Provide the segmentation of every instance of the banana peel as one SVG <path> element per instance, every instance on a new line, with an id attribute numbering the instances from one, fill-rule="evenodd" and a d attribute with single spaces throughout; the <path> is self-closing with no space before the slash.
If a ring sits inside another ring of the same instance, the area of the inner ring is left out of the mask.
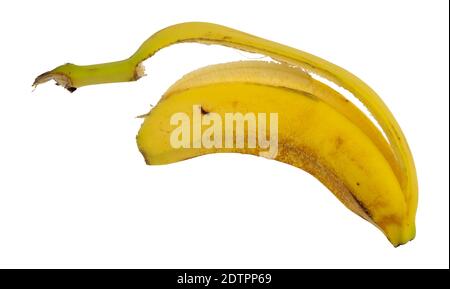
<path id="1" fill-rule="evenodd" d="M 233 152 L 261 155 L 259 149 L 239 148 L 205 148 L 175 149 L 169 145 L 170 115 L 177 112 L 184 112 L 192 117 L 194 104 L 201 104 L 202 117 L 207 117 L 210 112 L 223 116 L 227 112 L 279 112 L 279 146 L 276 160 L 298 167 L 312 174 L 335 194 L 339 200 L 351 210 L 380 229 L 395 247 L 414 239 L 416 233 L 415 221 L 418 199 L 418 185 L 414 161 L 404 134 L 391 112 L 374 90 L 353 74 L 338 66 L 311 54 L 230 28 L 211 23 L 191 22 L 174 25 L 159 31 L 146 40 L 130 58 L 115 62 L 83 66 L 67 63 L 38 76 L 33 85 L 37 85 L 52 79 L 71 92 L 83 86 L 105 83 L 135 81 L 144 75 L 143 62 L 162 48 L 178 43 L 191 42 L 222 45 L 268 56 L 279 63 L 247 61 L 210 66 L 188 74 L 169 88 L 160 101 L 146 116 L 137 137 L 138 146 L 148 164 L 166 164 L 210 153 Z M 329 80 L 349 91 L 364 104 L 381 128 L 382 132 L 352 103 L 333 89 L 311 77 L 311 72 Z M 245 131 L 245 134 L 256 134 L 256 131 Z"/>

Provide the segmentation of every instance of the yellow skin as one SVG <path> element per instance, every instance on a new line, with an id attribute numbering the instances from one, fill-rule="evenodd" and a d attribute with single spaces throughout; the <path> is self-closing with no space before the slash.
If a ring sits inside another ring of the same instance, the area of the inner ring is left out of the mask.
<path id="1" fill-rule="evenodd" d="M 196 104 L 201 106 L 206 115 L 213 112 L 220 114 L 223 120 L 225 113 L 236 112 L 269 113 L 278 112 L 278 138 L 279 148 L 276 160 L 298 167 L 312 174 L 326 186 L 351 210 L 380 228 L 394 245 L 405 243 L 411 238 L 411 231 L 407 221 L 407 210 L 403 195 L 397 176 L 383 152 L 371 138 L 374 126 L 355 106 L 329 87 L 325 94 L 320 88 L 320 83 L 301 71 L 278 64 L 261 62 L 244 61 L 209 66 L 189 74 L 170 87 L 160 101 L 146 116 L 137 138 L 138 145 L 148 164 L 154 165 L 167 164 L 206 154 L 232 152 L 259 155 L 260 148 L 249 149 L 246 140 L 244 148 L 193 148 L 193 138 L 189 148 L 173 148 L 170 143 L 170 135 L 175 127 L 168 122 L 175 113 L 184 112 L 192 119 L 192 106 Z M 247 128 L 244 135 L 258 133 Z M 362 120 L 362 126 L 355 125 L 354 119 Z M 389 148 L 385 142 L 377 144 L 385 149 Z M 234 136 L 238 133 L 234 128 Z"/>
<path id="2" fill-rule="evenodd" d="M 218 44 L 252 52 L 261 53 L 283 63 L 317 74 L 334 82 L 354 94 L 367 108 L 379 124 L 388 139 L 388 144 L 373 125 L 369 125 L 353 108 L 347 109 L 328 87 L 322 84 L 317 85 L 311 94 L 321 94 L 320 102 L 338 111 L 348 122 L 348 128 L 352 125 L 357 127 L 361 135 L 358 139 L 370 138 L 372 147 L 384 158 L 372 160 L 379 166 L 384 160 L 391 172 L 390 177 L 384 176 L 389 179 L 394 176 L 401 193 L 403 206 L 398 203 L 394 206 L 386 206 L 392 218 L 387 218 L 388 213 L 379 214 L 385 216 L 382 222 L 373 215 L 370 219 L 376 223 L 385 233 L 394 245 L 401 244 L 415 237 L 415 215 L 417 207 L 418 193 L 417 177 L 413 159 L 406 140 L 398 124 L 390 111 L 377 94 L 364 82 L 346 70 L 327 61 L 305 52 L 226 27 L 209 23 L 192 22 L 179 24 L 168 27 L 156 33 L 146 40 L 136 52 L 128 59 L 116 62 L 84 66 L 79 66 L 72 64 L 65 64 L 41 75 L 36 80 L 34 85 L 53 79 L 71 91 L 82 86 L 104 83 L 132 81 L 140 78 L 143 74 L 141 62 L 155 54 L 158 50 L 176 43 L 189 42 L 196 42 L 208 44 Z M 377 177 L 383 171 L 373 171 L 371 178 L 375 178 L 380 185 L 366 187 L 372 194 L 381 192 L 378 188 L 383 184 L 384 191 L 389 191 L 389 194 L 383 193 L 394 201 L 399 201 L 394 184 L 390 182 L 387 183 Z M 247 89 L 237 83 L 230 82 L 216 85 L 225 90 L 231 87 L 243 89 L 250 94 L 254 89 Z M 381 201 L 375 210 L 369 199 L 369 204 L 363 203 L 372 215 L 373 210 L 382 212 L 385 202 Z M 361 159 L 376 158 L 373 154 L 358 155 Z M 359 195 L 349 182 L 346 187 L 354 194 Z M 342 172 L 345 168 L 339 167 L 333 173 Z M 295 157 L 287 157 L 296 166 Z M 334 158 L 344 162 L 337 153 Z M 352 172 L 354 178 L 363 176 Z M 230 99 L 223 99 L 224 107 Z M 247 98 L 242 93 L 242 101 Z M 220 91 L 214 90 L 212 92 L 220 94 Z M 332 165 L 328 164 L 328 168 L 334 169 Z M 192 95 L 192 101 L 198 96 Z M 254 109 L 263 109 L 256 105 Z M 281 127 L 279 135 L 283 135 Z M 368 148 L 369 144 L 362 147 Z M 324 121 L 320 119 L 316 123 Z M 357 138 L 353 135 L 352 140 Z"/>

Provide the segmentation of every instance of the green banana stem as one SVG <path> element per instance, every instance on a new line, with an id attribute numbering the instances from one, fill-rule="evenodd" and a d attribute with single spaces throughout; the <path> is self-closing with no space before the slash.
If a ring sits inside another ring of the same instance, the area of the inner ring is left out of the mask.
<path id="1" fill-rule="evenodd" d="M 146 40 L 130 58 L 122 61 L 85 66 L 79 66 L 71 64 L 65 64 L 39 76 L 35 81 L 34 85 L 53 79 L 71 91 L 82 86 L 105 83 L 135 81 L 143 75 L 143 70 L 140 64 L 159 50 L 173 44 L 187 42 L 198 42 L 206 44 L 217 44 L 266 55 L 278 61 L 299 67 L 323 77 L 348 90 L 364 104 L 377 121 L 385 133 L 393 150 L 399 165 L 405 175 L 399 180 L 405 195 L 405 200 L 408 204 L 410 224 L 413 228 L 418 199 L 418 187 L 416 171 L 412 155 L 403 132 L 391 112 L 374 90 L 353 74 L 342 68 L 316 56 L 287 46 L 226 27 L 210 23 L 190 22 L 171 26 L 159 31 Z"/>
<path id="2" fill-rule="evenodd" d="M 100 64 L 81 66 L 69 63 L 60 66 L 48 72 L 44 73 L 37 77 L 33 85 L 34 86 L 47 81 L 53 79 L 60 85 L 72 92 L 78 88 L 84 86 L 105 83 L 121 82 L 134 81 L 143 76 L 143 66 L 138 63 L 134 64 L 129 60 L 120 61 Z"/>

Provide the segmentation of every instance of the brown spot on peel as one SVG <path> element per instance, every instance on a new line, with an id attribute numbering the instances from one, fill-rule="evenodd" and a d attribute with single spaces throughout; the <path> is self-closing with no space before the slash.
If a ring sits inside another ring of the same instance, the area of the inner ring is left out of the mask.
<path id="1" fill-rule="evenodd" d="M 206 115 L 209 114 L 209 110 L 208 112 L 202 105 L 200 108 L 201 109 L 201 113 L 202 115 Z"/>
<path id="2" fill-rule="evenodd" d="M 340 137 L 338 136 L 335 140 L 336 149 L 339 149 L 342 145 L 344 142 L 344 140 Z"/>

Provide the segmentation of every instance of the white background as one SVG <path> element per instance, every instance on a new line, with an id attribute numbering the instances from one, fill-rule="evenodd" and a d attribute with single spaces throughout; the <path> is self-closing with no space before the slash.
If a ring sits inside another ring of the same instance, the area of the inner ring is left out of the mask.
<path id="1" fill-rule="evenodd" d="M 227 267 L 236 268 L 383 267 L 449 267 L 449 134 L 448 1 L 208 1 L 165 1 L 2 1 L 0 9 L 1 44 L 0 63 L 0 267 L 124 268 Z M 207 21 L 226 25 L 313 53 L 346 68 L 362 78 L 380 94 L 396 116 L 408 139 L 416 161 L 420 185 L 420 200 L 417 218 L 417 236 L 414 241 L 395 249 L 378 230 L 349 211 L 321 184 L 303 171 L 278 162 L 242 155 L 212 155 L 165 166 L 146 166 L 135 144 L 135 136 L 142 121 L 134 117 L 148 111 L 168 86 L 184 74 L 204 65 L 254 57 L 228 48 L 190 44 L 184 44 L 166 49 L 145 63 L 148 76 L 137 82 L 84 87 L 72 94 L 51 84 L 43 85 L 32 93 L 31 84 L 35 76 L 62 63 L 88 64 L 122 59 L 129 56 L 149 35 L 166 26 L 185 21 Z"/>

